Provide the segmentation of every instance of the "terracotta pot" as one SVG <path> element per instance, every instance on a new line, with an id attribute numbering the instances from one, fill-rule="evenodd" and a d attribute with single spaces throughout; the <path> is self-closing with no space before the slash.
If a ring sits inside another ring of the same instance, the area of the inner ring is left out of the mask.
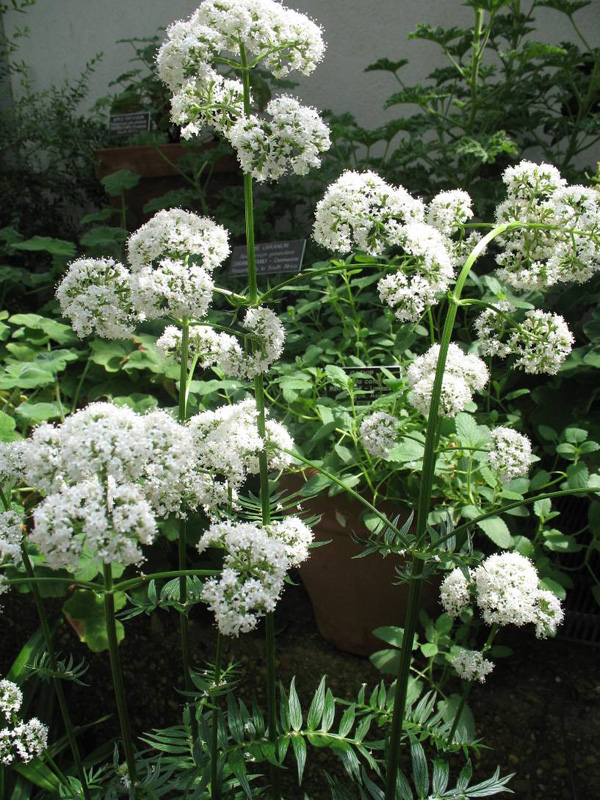
<path id="1" fill-rule="evenodd" d="M 311 600 L 319 632 L 328 641 L 344 652 L 367 656 L 386 647 L 385 643 L 373 635 L 372 630 L 382 626 L 403 626 L 407 607 L 408 589 L 406 584 L 397 585 L 396 568 L 406 563 L 401 557 L 390 555 L 384 558 L 376 553 L 359 559 L 353 558 L 365 549 L 353 540 L 352 532 L 366 541 L 370 534 L 359 518 L 364 506 L 342 493 L 333 497 L 324 495 L 302 502 L 303 515 L 321 515 L 320 523 L 313 527 L 315 541 L 330 542 L 311 551 L 310 557 L 300 568 L 301 577 Z M 438 584 L 424 583 L 421 606 L 433 613 L 439 613 Z M 300 489 L 302 479 L 297 474 L 284 477 L 281 487 L 292 491 Z M 380 507 L 390 517 L 402 512 L 387 502 Z M 344 528 L 335 512 L 348 520 Z"/>
<path id="2" fill-rule="evenodd" d="M 152 215 L 144 214 L 143 207 L 149 200 L 159 197 L 172 190 L 187 188 L 188 184 L 176 168 L 178 161 L 184 156 L 194 152 L 201 152 L 215 148 L 218 143 L 209 141 L 191 149 L 180 144 L 165 144 L 157 147 L 149 146 L 134 146 L 107 148 L 95 151 L 96 163 L 96 176 L 100 179 L 121 169 L 125 169 L 138 173 L 143 178 L 138 185 L 126 193 L 127 203 L 140 222 Z M 239 181 L 237 160 L 232 156 L 222 158 L 213 166 L 207 201 L 214 201 L 223 187 L 232 185 Z M 111 198 L 111 203 L 120 209 L 120 198 Z"/>

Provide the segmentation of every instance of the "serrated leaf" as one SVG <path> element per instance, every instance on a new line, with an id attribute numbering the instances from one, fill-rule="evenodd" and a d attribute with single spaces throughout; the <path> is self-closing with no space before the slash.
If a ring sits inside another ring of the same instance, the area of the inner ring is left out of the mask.
<path id="1" fill-rule="evenodd" d="M 504 520 L 496 516 L 478 522 L 477 526 L 499 547 L 506 549 L 510 547 L 513 541 L 509 530 Z"/>
<path id="2" fill-rule="evenodd" d="M 102 178 L 101 182 L 108 195 L 114 197 L 118 196 L 123 192 L 131 189 L 138 185 L 141 177 L 139 174 L 127 169 L 121 169 Z"/>
<path id="3" fill-rule="evenodd" d="M 293 749 L 297 764 L 298 774 L 298 782 L 301 786 L 307 755 L 307 750 L 306 743 L 303 737 L 299 735 L 295 736 L 291 736 L 291 740 Z"/>
<path id="4" fill-rule="evenodd" d="M 310 730 L 316 730 L 320 725 L 323 714 L 325 700 L 326 680 L 324 676 L 320 682 L 318 687 L 314 695 L 308 712 L 307 725 Z"/>
<path id="5" fill-rule="evenodd" d="M 292 678 L 289 695 L 289 718 L 292 729 L 297 732 L 302 728 L 302 712 L 300 702 L 295 687 L 295 678 Z"/>

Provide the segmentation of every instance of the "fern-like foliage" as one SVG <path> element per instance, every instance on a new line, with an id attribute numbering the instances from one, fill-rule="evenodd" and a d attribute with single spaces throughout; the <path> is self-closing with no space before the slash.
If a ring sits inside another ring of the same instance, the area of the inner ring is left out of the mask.
<path id="1" fill-rule="evenodd" d="M 76 663 L 72 655 L 62 659 L 59 653 L 56 658 L 56 669 L 53 669 L 47 652 L 44 652 L 40 655 L 35 657 L 32 663 L 28 665 L 28 677 L 34 676 L 43 681 L 50 681 L 56 679 L 70 681 L 82 686 L 89 686 L 81 678 L 88 672 L 89 666 L 83 657 L 80 662 Z"/>

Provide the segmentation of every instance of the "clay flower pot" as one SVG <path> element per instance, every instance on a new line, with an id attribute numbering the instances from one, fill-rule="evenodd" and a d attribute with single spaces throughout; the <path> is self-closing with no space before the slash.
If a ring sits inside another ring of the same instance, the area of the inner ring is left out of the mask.
<path id="1" fill-rule="evenodd" d="M 408 585 L 397 583 L 396 568 L 406 563 L 401 557 L 390 555 L 384 558 L 377 553 L 361 558 L 355 558 L 364 548 L 353 540 L 352 533 L 365 540 L 369 539 L 369 531 L 359 519 L 364 506 L 343 493 L 330 497 L 325 494 L 302 502 L 303 515 L 321 515 L 320 522 L 313 527 L 316 542 L 330 542 L 312 550 L 309 559 L 300 567 L 300 575 L 311 600 L 319 632 L 325 639 L 344 652 L 367 656 L 387 646 L 371 632 L 381 626 L 403 626 L 408 601 Z M 439 611 L 437 583 L 426 582 L 423 588 L 422 601 L 423 607 L 434 612 Z M 281 487 L 292 490 L 299 489 L 303 479 L 298 474 L 284 477 Z M 380 509 L 391 518 L 400 511 L 389 503 L 384 503 Z M 347 521 L 345 527 L 341 524 L 340 515 Z"/>

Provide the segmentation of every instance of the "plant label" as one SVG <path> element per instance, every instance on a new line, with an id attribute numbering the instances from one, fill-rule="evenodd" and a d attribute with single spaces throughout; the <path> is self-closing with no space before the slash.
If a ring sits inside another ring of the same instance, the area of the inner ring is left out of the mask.
<path id="1" fill-rule="evenodd" d="M 132 135 L 137 133 L 149 131 L 151 127 L 151 116 L 150 112 L 137 112 L 128 114 L 111 115 L 109 118 L 109 132 L 114 135 L 119 136 Z"/>
<path id="2" fill-rule="evenodd" d="M 305 239 L 294 240 L 262 243 L 257 244 L 255 249 L 257 274 L 262 275 L 269 274 L 301 272 L 306 243 Z M 229 275 L 248 275 L 248 266 L 247 249 L 244 245 L 233 248 Z"/>

